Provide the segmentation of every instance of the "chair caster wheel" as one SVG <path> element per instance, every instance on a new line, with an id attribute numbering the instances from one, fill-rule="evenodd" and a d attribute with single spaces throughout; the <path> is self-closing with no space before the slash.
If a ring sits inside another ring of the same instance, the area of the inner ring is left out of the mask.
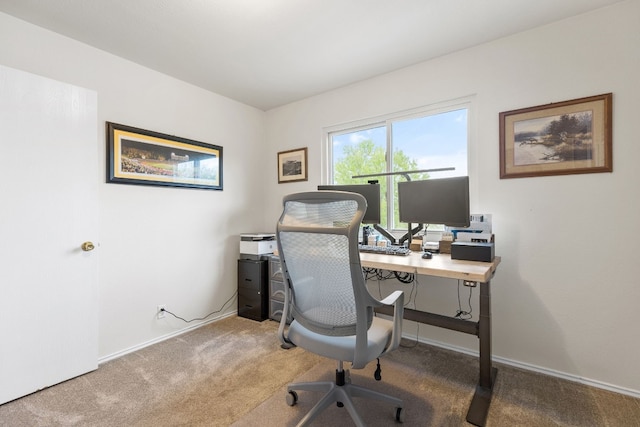
<path id="1" fill-rule="evenodd" d="M 395 420 L 399 423 L 404 423 L 405 413 L 403 410 L 403 408 L 398 408 L 400 407 L 396 408 L 395 416 Z"/>
<path id="2" fill-rule="evenodd" d="M 298 399 L 298 396 L 296 392 L 294 391 L 289 391 L 287 394 L 286 399 L 287 405 L 289 406 L 293 406 L 297 403 Z"/>

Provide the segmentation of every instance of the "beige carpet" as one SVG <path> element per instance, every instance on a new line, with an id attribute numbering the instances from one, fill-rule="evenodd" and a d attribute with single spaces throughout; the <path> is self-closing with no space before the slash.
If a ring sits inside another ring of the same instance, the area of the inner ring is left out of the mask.
<path id="1" fill-rule="evenodd" d="M 271 321 L 259 322 L 232 316 L 101 365 L 98 370 L 0 406 L 0 426 L 23 427 L 48 426 L 227 426 L 240 418 L 279 390 L 296 377 L 309 370 L 322 359 L 298 349 L 287 351 L 280 349 L 276 334 L 277 324 Z"/>
<path id="2" fill-rule="evenodd" d="M 405 401 L 405 426 L 471 426 L 465 419 L 478 377 L 477 358 L 421 344 L 416 346 L 403 340 L 410 348 L 402 348 L 382 359 L 382 382 L 373 380 L 374 364 L 361 371 L 351 371 L 352 382 L 394 395 Z M 487 426 L 582 426 L 640 426 L 640 400 L 625 396 L 506 366 L 499 365 L 494 394 L 487 420 Z M 320 397 L 319 393 L 299 392 L 299 403 L 292 408 L 286 405 L 286 388 L 279 392 L 232 426 L 245 427 L 258 425 L 281 426 L 294 426 L 311 408 Z M 357 400 L 356 405 L 366 425 L 374 427 L 396 425 L 393 419 L 393 407 L 371 401 Z M 345 409 L 331 405 L 316 422 L 317 426 L 354 426 Z M 334 365 L 330 362 L 322 362 L 296 380 L 302 381 L 332 379 Z"/>
<path id="3" fill-rule="evenodd" d="M 281 350 L 275 334 L 278 325 L 272 321 L 258 322 L 233 316 L 104 364 L 96 371 L 28 396 L 0 406 L 0 426 L 235 426 L 294 426 L 320 397 L 317 393 L 299 392 L 299 404 L 291 408 L 285 403 L 286 384 L 293 381 L 331 379 L 334 375 L 335 364 L 299 349 Z M 382 360 L 382 382 L 373 380 L 374 364 L 361 371 L 352 371 L 352 382 L 396 395 L 405 400 L 405 426 L 467 426 L 465 416 L 477 379 L 477 360 L 470 356 L 403 340 L 403 347 Z M 506 366 L 498 366 L 499 371 L 486 427 L 505 426 L 640 426 L 640 400 L 625 396 Z M 356 404 L 368 426 L 394 426 L 392 407 L 357 399 Z M 345 409 L 331 406 L 314 425 L 353 426 Z"/>

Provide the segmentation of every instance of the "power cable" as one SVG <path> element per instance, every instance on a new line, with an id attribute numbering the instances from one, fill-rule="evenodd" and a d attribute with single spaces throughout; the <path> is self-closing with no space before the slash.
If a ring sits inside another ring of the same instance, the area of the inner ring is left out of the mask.
<path id="1" fill-rule="evenodd" d="M 186 323 L 190 323 L 194 321 L 197 321 L 204 320 L 213 315 L 219 313 L 225 309 L 226 305 L 236 297 L 237 293 L 237 290 L 222 306 L 220 309 L 212 312 L 203 317 L 187 320 L 182 317 L 179 316 L 170 311 L 163 307 L 160 311 L 164 312 L 171 315 L 176 318 Z"/>

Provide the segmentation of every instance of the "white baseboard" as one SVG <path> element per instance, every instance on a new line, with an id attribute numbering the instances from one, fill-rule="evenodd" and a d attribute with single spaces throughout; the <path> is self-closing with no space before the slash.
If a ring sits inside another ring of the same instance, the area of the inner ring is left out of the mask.
<path id="1" fill-rule="evenodd" d="M 121 357 L 125 355 L 166 340 L 183 334 L 195 329 L 237 314 L 237 310 L 225 313 L 225 314 L 200 323 L 195 324 L 173 332 L 125 349 L 98 359 L 98 365 L 102 364 Z"/>
<path id="2" fill-rule="evenodd" d="M 492 360 L 496 362 L 522 369 L 539 373 L 598 388 L 630 396 L 636 398 L 640 398 L 640 391 L 614 385 L 603 382 L 566 373 L 559 371 L 501 357 L 493 356 Z M 422 338 L 418 338 L 418 342 L 474 356 L 479 357 L 478 351 L 473 351 L 466 348 L 451 345 L 437 341 Z M 416 341 L 416 335 L 403 335 L 403 338 Z"/>

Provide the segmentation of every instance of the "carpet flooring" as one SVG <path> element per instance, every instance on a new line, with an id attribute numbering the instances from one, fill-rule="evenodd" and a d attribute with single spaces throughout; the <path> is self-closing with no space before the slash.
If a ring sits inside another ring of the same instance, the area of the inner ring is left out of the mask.
<path id="1" fill-rule="evenodd" d="M 299 349 L 281 350 L 276 336 L 277 324 L 271 321 L 259 322 L 237 317 L 229 317 L 103 364 L 98 370 L 0 406 L 0 426 L 22 427 L 53 426 L 134 426 L 138 427 L 187 426 L 294 426 L 321 396 L 317 393 L 300 391 L 298 404 L 290 408 L 285 402 L 286 385 L 293 381 L 326 380 L 334 377 L 335 363 Z M 486 427 L 547 426 L 640 427 L 640 399 L 498 364 L 499 369 Z M 478 370 L 477 359 L 464 354 L 403 340 L 401 348 L 382 359 L 382 382 L 373 380 L 374 364 L 362 370 L 351 371 L 352 382 L 400 397 L 405 401 L 405 426 L 470 426 L 464 419 L 477 381 Z M 357 398 L 356 405 L 368 426 L 394 426 L 393 407 Z M 314 424 L 320 426 L 353 426 L 345 409 L 331 405 Z"/>

